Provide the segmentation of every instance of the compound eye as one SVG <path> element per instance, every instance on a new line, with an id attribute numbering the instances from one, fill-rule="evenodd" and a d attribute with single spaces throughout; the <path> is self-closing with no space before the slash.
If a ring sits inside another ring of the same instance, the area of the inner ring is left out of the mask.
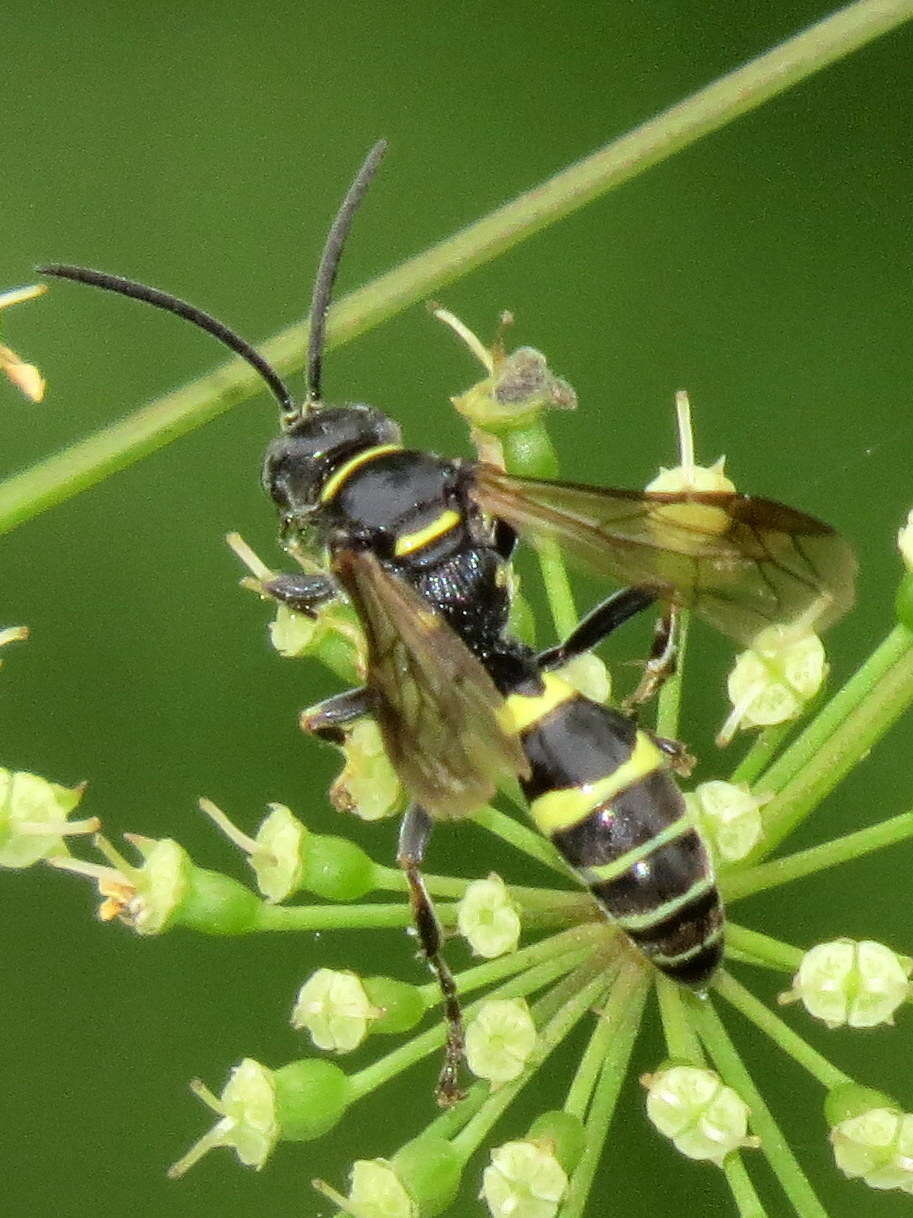
<path id="1" fill-rule="evenodd" d="M 300 446 L 288 437 L 280 437 L 271 444 L 265 456 L 262 473 L 262 485 L 275 504 L 284 518 L 290 518 L 311 511 L 316 504 L 319 483 L 315 476 L 313 457 L 300 451 Z"/>

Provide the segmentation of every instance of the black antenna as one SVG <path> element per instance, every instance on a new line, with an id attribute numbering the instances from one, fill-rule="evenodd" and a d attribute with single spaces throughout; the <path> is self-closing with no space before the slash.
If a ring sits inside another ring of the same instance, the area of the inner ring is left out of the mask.
<path id="1" fill-rule="evenodd" d="M 262 377 L 279 403 L 286 417 L 294 415 L 297 409 L 293 396 L 276 371 L 252 346 L 214 317 L 177 297 L 154 288 L 128 279 L 87 268 L 63 264 L 52 264 L 35 268 L 42 274 L 88 284 L 145 302 L 186 319 L 213 336 L 249 363 Z"/>
<path id="2" fill-rule="evenodd" d="M 315 279 L 311 305 L 307 363 L 307 390 L 302 412 L 321 401 L 321 374 L 327 315 L 340 259 L 354 214 L 374 176 L 387 147 L 386 140 L 380 140 L 371 149 L 348 190 L 327 236 Z"/>

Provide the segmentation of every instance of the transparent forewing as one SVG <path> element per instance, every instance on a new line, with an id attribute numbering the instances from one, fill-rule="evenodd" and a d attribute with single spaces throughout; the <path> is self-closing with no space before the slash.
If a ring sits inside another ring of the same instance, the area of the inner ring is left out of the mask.
<path id="1" fill-rule="evenodd" d="M 853 603 L 856 562 L 851 546 L 825 523 L 774 501 L 728 492 L 643 492 L 516 478 L 483 463 L 476 470 L 477 499 L 483 510 L 505 521 L 522 534 L 550 536 L 588 568 L 622 583 L 653 586 L 660 597 L 691 609 L 720 631 L 747 645 L 766 625 L 801 622 L 818 631 L 844 614 Z"/>
<path id="2" fill-rule="evenodd" d="M 439 614 L 403 580 L 386 570 L 372 553 L 348 550 L 334 555 L 334 569 L 359 613 L 368 643 L 368 685 L 376 700 L 376 713 L 388 754 L 409 794 L 436 817 L 463 817 L 485 804 L 493 796 L 499 780 L 527 772 L 527 763 L 518 739 L 502 726 L 503 699 L 483 666 Z"/>

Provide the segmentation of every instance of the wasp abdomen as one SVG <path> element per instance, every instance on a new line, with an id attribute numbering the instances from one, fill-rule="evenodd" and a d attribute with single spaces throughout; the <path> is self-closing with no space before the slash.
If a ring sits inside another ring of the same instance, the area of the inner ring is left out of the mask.
<path id="1" fill-rule="evenodd" d="M 530 778 L 523 783 L 533 818 L 589 886 L 596 899 L 655 966 L 677 981 L 697 987 L 705 985 L 719 962 L 722 950 L 723 916 L 709 855 L 688 815 L 681 795 L 667 768 L 667 759 L 651 738 L 620 712 L 590 701 L 552 673 L 544 673 L 538 689 L 511 693 L 506 701 L 530 764 Z"/>

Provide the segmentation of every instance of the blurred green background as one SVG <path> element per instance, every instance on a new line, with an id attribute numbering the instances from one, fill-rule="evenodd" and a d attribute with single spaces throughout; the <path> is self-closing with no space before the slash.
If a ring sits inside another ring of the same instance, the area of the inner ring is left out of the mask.
<path id="1" fill-rule="evenodd" d="M 356 226 L 341 276 L 343 291 L 397 263 L 828 12 L 824 3 L 683 0 L 576 5 L 444 3 L 101 4 L 42 6 L 7 0 L 0 114 L 0 287 L 30 282 L 35 262 L 66 259 L 120 272 L 186 295 L 255 340 L 303 315 L 324 231 L 353 170 L 376 137 L 390 139 L 388 159 Z M 691 391 L 700 457 L 726 453 L 737 484 L 825 516 L 857 543 L 863 566 L 858 610 L 830 636 L 834 679 L 843 680 L 889 627 L 897 576 L 894 533 L 912 504 L 912 384 L 913 28 L 884 39 L 542 234 L 443 293 L 444 302 L 487 336 L 501 308 L 516 313 L 515 341 L 537 345 L 578 390 L 582 409 L 552 425 L 567 474 L 600 483 L 641 486 L 673 453 L 672 395 Z M 274 798 L 303 811 L 314 828 L 339 829 L 324 793 L 338 759 L 297 734 L 296 710 L 335 688 L 325 673 L 279 659 L 265 644 L 266 608 L 237 588 L 238 567 L 222 536 L 234 528 L 277 565 L 272 513 L 258 486 L 260 455 L 276 424 L 266 395 L 4 538 L 0 624 L 29 624 L 33 640 L 5 652 L 0 725 L 2 764 L 91 785 L 83 805 L 108 831 L 177 836 L 204 865 L 244 872 L 194 808 L 206 793 L 249 828 Z M 259 1176 L 218 1151 L 176 1185 L 163 1172 L 209 1122 L 185 1084 L 197 1074 L 219 1090 L 230 1065 L 246 1054 L 278 1066 L 305 1048 L 285 1022 L 297 984 L 319 962 L 424 979 L 404 935 L 138 940 L 121 926 L 98 926 L 88 886 L 40 868 L 0 879 L 0 1164 L 4 1213 L 42 1216 L 328 1214 L 308 1183 L 317 1174 L 341 1183 L 351 1158 L 391 1152 L 433 1115 L 430 1064 L 363 1105 L 323 1142 L 280 1148 Z M 51 387 L 39 408 L 2 386 L 2 467 L 12 472 L 216 364 L 222 353 L 188 325 L 103 294 L 66 285 L 6 316 L 6 339 L 43 368 Z M 413 444 L 464 453 L 465 432 L 447 402 L 477 375 L 468 355 L 417 306 L 329 359 L 327 393 L 372 401 L 400 417 Z M 910 951 L 909 848 L 899 848 L 742 908 L 739 917 L 801 945 L 842 933 L 876 937 Z M 640 1099 L 630 1087 L 594 1190 L 594 1214 L 729 1214 L 731 1205 L 716 1172 L 686 1163 L 647 1129 Z M 730 1025 L 832 1215 L 900 1215 L 909 1202 L 837 1180 L 825 1139 L 818 1087 L 732 1018 Z M 909 717 L 820 811 L 801 842 L 864 825 L 910 806 L 912 732 Z M 909 1015 L 895 1033 L 828 1033 L 797 1013 L 795 1025 L 859 1076 L 913 1106 Z M 696 630 L 682 729 L 708 778 L 731 768 L 712 747 L 729 647 Z M 438 834 L 431 866 L 481 875 L 503 858 L 479 830 Z M 393 855 L 395 827 L 343 826 L 382 860 Z M 540 1082 L 525 1111 L 559 1102 L 567 1057 Z M 663 1055 L 654 1034 L 636 1061 L 645 1070 Z M 497 1130 L 500 1141 L 523 1131 L 525 1116 L 516 1112 Z M 635 656 L 643 640 L 634 630 L 611 654 Z M 750 977 L 757 993 L 774 995 L 779 979 Z"/>

